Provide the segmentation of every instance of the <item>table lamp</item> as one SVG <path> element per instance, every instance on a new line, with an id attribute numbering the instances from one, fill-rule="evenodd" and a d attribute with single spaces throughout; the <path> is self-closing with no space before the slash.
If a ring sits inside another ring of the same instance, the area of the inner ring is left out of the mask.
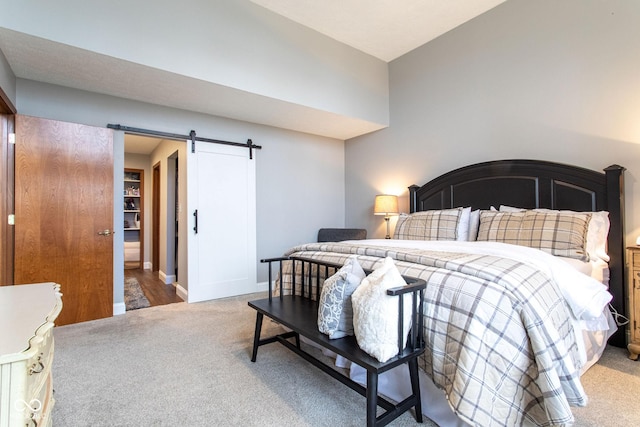
<path id="1" fill-rule="evenodd" d="M 398 215 L 398 203 L 397 196 L 393 195 L 378 195 L 375 197 L 374 208 L 374 215 L 384 215 L 386 223 L 386 234 L 385 239 L 390 239 L 389 226 L 389 217 L 392 215 Z"/>

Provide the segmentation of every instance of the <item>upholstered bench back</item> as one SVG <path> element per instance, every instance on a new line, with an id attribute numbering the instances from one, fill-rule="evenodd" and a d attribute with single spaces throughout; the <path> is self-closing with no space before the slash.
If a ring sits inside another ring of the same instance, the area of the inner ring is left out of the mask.
<path id="1" fill-rule="evenodd" d="M 349 228 L 321 228 L 318 233 L 317 242 L 337 242 L 347 240 L 359 240 L 366 239 L 367 235 L 367 229 Z"/>

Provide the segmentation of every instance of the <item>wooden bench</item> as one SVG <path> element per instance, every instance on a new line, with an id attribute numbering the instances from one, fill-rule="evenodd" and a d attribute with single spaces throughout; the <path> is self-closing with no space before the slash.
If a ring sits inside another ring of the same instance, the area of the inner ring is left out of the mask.
<path id="1" fill-rule="evenodd" d="M 422 299 L 426 285 L 424 280 L 404 277 L 407 286 L 388 289 L 387 295 L 398 296 L 399 313 L 403 313 L 403 299 L 399 297 L 411 292 L 413 304 L 412 325 L 418 325 L 412 328 L 404 346 L 402 316 L 399 314 L 399 353 L 386 362 L 381 362 L 360 349 L 354 336 L 332 339 L 319 331 L 317 323 L 320 289 L 321 283 L 343 266 L 324 262 L 294 257 L 260 260 L 269 264 L 269 297 L 249 302 L 248 305 L 257 311 L 253 348 L 251 361 L 255 363 L 259 346 L 274 342 L 280 343 L 334 378 L 366 397 L 367 403 L 367 426 L 384 426 L 414 406 L 416 420 L 421 423 L 422 417 L 417 357 L 425 351 L 422 335 Z M 367 385 L 364 387 L 347 376 L 334 369 L 300 347 L 300 336 L 345 358 L 367 370 Z M 378 375 L 404 363 L 408 365 L 411 382 L 412 394 L 399 403 L 393 403 L 378 395 Z M 282 278 L 284 261 L 292 262 L 292 270 L 300 273 L 292 275 L 293 295 L 283 295 L 283 285 L 280 279 L 279 296 L 273 298 L 272 279 L 272 263 L 278 263 L 280 276 Z M 274 336 L 262 339 L 260 335 L 264 315 L 291 330 Z M 381 415 L 376 416 L 378 405 L 385 410 Z"/>

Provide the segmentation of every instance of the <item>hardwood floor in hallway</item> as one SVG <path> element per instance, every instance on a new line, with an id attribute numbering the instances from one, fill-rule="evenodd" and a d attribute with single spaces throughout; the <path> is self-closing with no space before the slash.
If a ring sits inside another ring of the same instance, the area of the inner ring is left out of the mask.
<path id="1" fill-rule="evenodd" d="M 133 277 L 138 281 L 145 295 L 149 301 L 151 306 L 156 306 L 179 302 L 184 302 L 176 293 L 176 288 L 171 284 L 166 284 L 158 278 L 158 273 L 140 269 L 130 269 L 126 268 L 124 271 L 124 275 L 125 279 Z"/>

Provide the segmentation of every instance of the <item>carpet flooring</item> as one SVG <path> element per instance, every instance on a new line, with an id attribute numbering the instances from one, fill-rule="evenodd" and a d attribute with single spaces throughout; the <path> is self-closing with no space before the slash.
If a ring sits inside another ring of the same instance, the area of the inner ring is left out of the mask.
<path id="1" fill-rule="evenodd" d="M 194 304 L 178 303 L 132 311 L 120 316 L 54 328 L 56 347 L 53 368 L 53 382 L 56 402 L 53 411 L 54 426 L 212 426 L 363 426 L 366 418 L 365 399 L 277 343 L 260 347 L 256 364 L 249 361 L 256 313 L 246 305 L 248 300 L 264 296 L 256 294 Z M 640 388 L 640 362 L 629 361 L 625 349 L 607 348 L 602 359 L 583 376 L 583 384 L 591 401 L 586 408 L 573 408 L 578 427 L 640 426 L 637 393 Z M 389 425 L 397 427 L 418 425 L 410 412 L 406 413 Z M 277 331 L 281 327 L 266 320 L 262 328 L 267 333 Z M 435 423 L 425 420 L 423 426 L 434 427 Z"/>

